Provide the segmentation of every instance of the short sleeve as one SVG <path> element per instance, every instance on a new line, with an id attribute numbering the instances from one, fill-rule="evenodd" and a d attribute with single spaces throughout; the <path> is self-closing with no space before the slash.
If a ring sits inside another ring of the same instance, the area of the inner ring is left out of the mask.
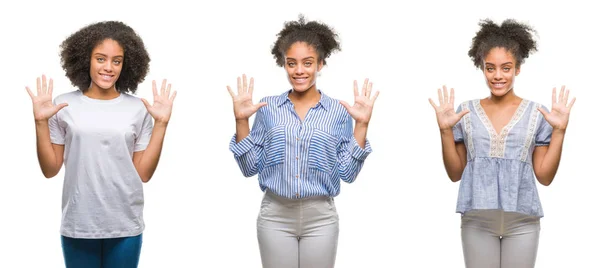
<path id="1" fill-rule="evenodd" d="M 535 139 L 535 146 L 547 146 L 550 144 L 553 128 L 546 120 L 543 116 L 543 115 L 540 114 L 540 125 L 537 131 Z M 546 111 L 548 111 L 548 110 L 545 106 L 540 107 Z"/>
<path id="2" fill-rule="evenodd" d="M 460 119 L 458 123 L 454 125 L 452 129 L 454 138 L 454 141 L 457 143 L 463 143 L 464 141 L 463 126 L 462 128 L 463 123 L 463 119 Z M 462 105 L 459 105 L 456 110 L 456 112 L 457 114 L 461 112 L 462 110 Z"/>
<path id="3" fill-rule="evenodd" d="M 60 145 L 64 145 L 65 141 L 66 132 L 65 128 L 60 126 L 59 121 L 59 115 L 60 115 L 62 110 L 61 110 L 50 118 L 48 121 L 50 136 L 51 143 Z M 56 99 L 53 104 L 56 105 Z M 68 107 L 66 107 L 62 109 L 68 109 Z"/>
<path id="4" fill-rule="evenodd" d="M 135 147 L 134 145 L 134 150 L 135 152 L 142 151 L 146 149 L 149 143 L 151 136 L 153 128 L 153 124 L 152 117 L 147 111 L 144 113 L 144 117 L 141 130 L 136 140 Z"/>

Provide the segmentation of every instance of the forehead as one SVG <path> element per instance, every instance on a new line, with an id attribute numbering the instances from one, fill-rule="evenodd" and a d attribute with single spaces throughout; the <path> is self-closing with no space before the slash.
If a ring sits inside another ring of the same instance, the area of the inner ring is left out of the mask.
<path id="1" fill-rule="evenodd" d="M 93 54 L 95 53 L 99 53 L 112 56 L 122 56 L 123 54 L 123 49 L 120 44 L 116 41 L 112 39 L 104 39 L 104 40 L 97 44 L 94 48 L 92 52 Z"/>
<path id="2" fill-rule="evenodd" d="M 311 57 L 317 58 L 317 52 L 315 48 L 311 45 L 305 42 L 294 42 L 289 48 L 286 52 L 285 54 L 286 58 L 295 59 L 302 59 L 306 58 Z"/>
<path id="3" fill-rule="evenodd" d="M 507 49 L 503 47 L 494 47 L 487 53 L 484 59 L 484 61 L 487 65 L 489 63 L 494 64 L 515 63 L 516 61 L 514 56 L 512 52 L 511 52 Z"/>

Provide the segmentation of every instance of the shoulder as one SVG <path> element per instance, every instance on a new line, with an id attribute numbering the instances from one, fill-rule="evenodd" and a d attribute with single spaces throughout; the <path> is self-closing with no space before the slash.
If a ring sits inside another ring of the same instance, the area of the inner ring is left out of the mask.
<path id="1" fill-rule="evenodd" d="M 74 91 L 63 93 L 56 96 L 54 100 L 56 104 L 57 103 L 71 102 L 78 99 L 82 94 L 83 93 L 79 90 L 74 90 Z"/>

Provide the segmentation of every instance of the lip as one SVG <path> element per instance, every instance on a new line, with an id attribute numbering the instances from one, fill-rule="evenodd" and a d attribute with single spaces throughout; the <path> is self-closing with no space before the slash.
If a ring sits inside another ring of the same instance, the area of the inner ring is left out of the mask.
<path id="1" fill-rule="evenodd" d="M 307 80 L 308 82 L 308 77 L 293 77 L 294 81 L 301 84 L 306 82 Z"/>
<path id="2" fill-rule="evenodd" d="M 507 83 L 505 82 L 491 82 L 492 87 L 495 89 L 500 89 L 504 88 Z"/>
<path id="3" fill-rule="evenodd" d="M 102 80 L 107 81 L 111 81 L 113 79 L 114 75 L 104 74 L 99 74 L 102 79 Z"/>

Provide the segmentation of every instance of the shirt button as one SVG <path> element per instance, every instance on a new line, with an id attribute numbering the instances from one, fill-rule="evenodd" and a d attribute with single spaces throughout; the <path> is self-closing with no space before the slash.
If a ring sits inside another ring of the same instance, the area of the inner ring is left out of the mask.
<path id="1" fill-rule="evenodd" d="M 296 157 L 295 157 L 297 161 L 299 158 L 297 155 Z"/>
<path id="2" fill-rule="evenodd" d="M 296 178 L 299 178 L 299 175 L 296 175 Z"/>
<path id="3" fill-rule="evenodd" d="M 299 193 L 296 193 L 296 197 L 299 197 L 300 196 Z"/>
<path id="4" fill-rule="evenodd" d="M 298 136 L 296 139 L 296 140 L 300 140 Z"/>

